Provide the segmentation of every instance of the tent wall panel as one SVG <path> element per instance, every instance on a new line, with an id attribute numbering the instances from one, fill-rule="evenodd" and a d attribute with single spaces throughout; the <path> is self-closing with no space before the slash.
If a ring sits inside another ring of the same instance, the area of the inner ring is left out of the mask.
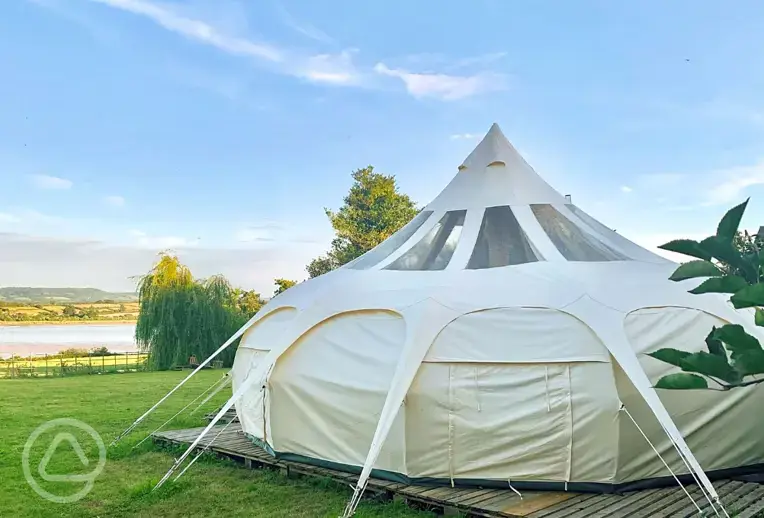
<path id="1" fill-rule="evenodd" d="M 233 391 L 235 392 L 244 381 L 248 374 L 255 369 L 271 349 L 271 345 L 274 341 L 286 328 L 298 313 L 294 307 L 284 306 L 274 310 L 257 321 L 242 335 L 233 366 Z M 264 406 L 264 392 L 260 384 L 250 388 L 240 400 L 236 402 L 235 407 L 244 431 L 253 437 L 263 439 L 267 437 L 264 415 L 268 411 Z"/>
<path id="2" fill-rule="evenodd" d="M 403 410 L 405 421 L 406 469 L 410 477 L 448 478 L 449 468 L 448 454 L 449 450 L 449 413 L 450 409 L 448 397 L 449 370 L 447 365 L 423 363 L 419 368 L 405 399 Z"/>
<path id="3" fill-rule="evenodd" d="M 254 323 L 252 327 L 245 332 L 242 337 L 240 343 L 239 348 L 263 350 L 267 351 L 271 350 L 271 344 L 276 337 L 284 330 L 290 321 L 294 319 L 298 312 L 295 308 L 286 306 L 275 310 L 258 321 Z"/>
<path id="4" fill-rule="evenodd" d="M 494 480 L 536 480 L 612 483 L 615 475 L 618 400 L 615 390 L 611 365 L 603 363 L 541 364 L 423 363 L 406 399 L 406 451 L 409 476 L 418 477 Z"/>
<path id="5" fill-rule="evenodd" d="M 246 393 L 236 402 L 235 407 L 244 431 L 254 437 L 264 440 L 264 392 L 259 384 L 248 389 Z M 267 351 L 244 348 L 240 348 L 237 352 L 233 367 L 232 382 L 234 392 L 241 386 L 248 374 L 252 372 L 268 353 Z"/>
<path id="6" fill-rule="evenodd" d="M 425 357 L 425 362 L 511 362 L 543 362 L 610 361 L 609 353 L 594 333 L 584 324 L 576 318 L 558 310 L 543 308 L 521 308 L 497 308 L 469 313 L 456 319 L 442 330 Z"/>
<path id="7" fill-rule="evenodd" d="M 570 480 L 582 482 L 613 482 L 616 478 L 619 431 L 617 419 L 620 403 L 616 389 L 612 363 L 571 363 L 569 367 L 572 405 L 572 423 L 573 433 Z"/>
<path id="8" fill-rule="evenodd" d="M 510 364 L 488 365 L 452 364 L 435 366 L 450 369 L 450 387 L 445 387 L 450 393 L 452 471 L 455 478 L 538 480 L 565 481 L 569 472 L 571 433 L 571 409 L 568 367 L 564 365 L 524 365 Z M 430 387 L 439 393 L 441 388 Z"/>
<path id="9" fill-rule="evenodd" d="M 764 404 L 764 387 L 754 386 L 727 392 L 704 390 L 680 391 L 659 390 L 658 394 L 701 465 L 707 471 L 719 470 L 764 462 L 764 434 L 750 433 L 750 429 L 759 427 L 761 409 Z M 680 370 L 650 357 L 646 354 L 666 347 L 692 352 L 707 350 L 704 339 L 713 327 L 727 324 L 724 320 L 699 310 L 674 307 L 640 309 L 629 314 L 624 323 L 627 336 L 639 355 L 640 363 L 653 384 L 663 376 Z M 650 449 L 638 454 L 628 437 L 634 438 L 634 445 L 646 443 L 629 420 L 622 418 L 620 427 L 622 436 L 619 454 L 619 479 L 629 480 L 667 475 L 667 471 Z M 639 424 L 676 471 L 683 474 L 687 469 L 676 455 L 657 421 L 628 383 L 619 379 L 619 392 L 624 403 Z"/>
<path id="10" fill-rule="evenodd" d="M 284 354 L 275 365 L 268 384 L 269 423 L 272 449 L 345 464 L 362 465 L 373 436 L 405 338 L 405 325 L 401 318 L 385 312 L 364 312 L 336 316 L 324 322 L 305 335 Z M 402 422 L 394 429 L 378 462 L 377 468 L 405 473 Z"/>

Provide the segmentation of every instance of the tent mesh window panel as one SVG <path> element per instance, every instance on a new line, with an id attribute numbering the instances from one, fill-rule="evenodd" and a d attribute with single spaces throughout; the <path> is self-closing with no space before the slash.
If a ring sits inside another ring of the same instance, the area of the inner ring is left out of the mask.
<path id="1" fill-rule="evenodd" d="M 614 230 L 609 228 L 589 215 L 579 208 L 572 204 L 566 204 L 566 207 L 594 231 L 599 235 L 607 239 L 615 240 L 616 245 L 620 241 L 624 240 L 623 236 L 618 235 Z"/>
<path id="2" fill-rule="evenodd" d="M 448 211 L 435 226 L 415 245 L 385 268 L 389 270 L 442 270 L 446 268 L 454 252 L 462 231 L 467 210 Z"/>
<path id="3" fill-rule="evenodd" d="M 536 218 L 549 238 L 564 257 L 570 261 L 608 261 L 629 260 L 626 256 L 614 250 L 590 234 L 582 230 L 555 209 L 551 204 L 533 204 L 531 208 Z"/>
<path id="4" fill-rule="evenodd" d="M 474 249 L 466 269 L 481 269 L 535 262 L 539 260 L 537 256 L 509 206 L 496 206 L 485 209 L 484 215 Z"/>
<path id="5" fill-rule="evenodd" d="M 371 268 L 389 256 L 409 239 L 428 219 L 433 211 L 422 211 L 408 223 L 387 239 L 374 248 L 347 265 L 348 268 L 359 270 L 363 270 Z"/>

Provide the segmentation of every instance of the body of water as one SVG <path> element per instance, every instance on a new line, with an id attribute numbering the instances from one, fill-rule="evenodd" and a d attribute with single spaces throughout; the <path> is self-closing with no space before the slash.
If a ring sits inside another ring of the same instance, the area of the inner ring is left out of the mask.
<path id="1" fill-rule="evenodd" d="M 54 353 L 66 348 L 77 348 L 88 349 L 105 346 L 111 351 L 118 352 L 127 352 L 138 351 L 134 340 L 135 324 L 117 324 L 57 325 L 50 325 L 10 326 L 0 326 L 0 356 L 8 356 L 12 354 L 22 355 Z"/>

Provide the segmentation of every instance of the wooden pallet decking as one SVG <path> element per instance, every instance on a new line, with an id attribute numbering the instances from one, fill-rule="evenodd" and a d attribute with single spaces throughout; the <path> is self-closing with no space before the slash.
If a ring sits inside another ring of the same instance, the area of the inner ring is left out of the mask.
<path id="1" fill-rule="evenodd" d="M 680 488 L 674 487 L 608 495 L 558 492 L 522 492 L 522 498 L 509 489 L 456 488 L 408 485 L 370 478 L 367 490 L 372 493 L 397 496 L 442 510 L 445 514 L 465 513 L 469 516 L 482 517 L 527 518 L 688 518 L 698 516 L 698 511 Z M 288 474 L 293 473 L 330 478 L 351 485 L 357 480 L 357 476 L 339 471 L 275 459 L 244 437 L 239 422 L 230 425 L 215 441 L 208 450 L 243 463 L 248 467 L 274 467 Z M 764 485 L 748 482 L 725 480 L 716 482 L 715 486 L 726 508 L 734 518 L 764 518 Z M 156 432 L 152 436 L 155 442 L 188 446 L 199 435 L 203 428 Z M 699 486 L 691 485 L 686 488 L 704 510 L 707 506 Z M 223 427 L 217 425 L 200 443 L 200 448 L 206 447 Z"/>
<path id="2" fill-rule="evenodd" d="M 238 419 L 235 408 L 231 408 L 224 414 L 218 422 L 222 424 L 225 424 L 231 421 L 239 420 Z M 209 421 L 212 421 L 217 415 L 218 411 L 205 414 L 204 418 Z"/>

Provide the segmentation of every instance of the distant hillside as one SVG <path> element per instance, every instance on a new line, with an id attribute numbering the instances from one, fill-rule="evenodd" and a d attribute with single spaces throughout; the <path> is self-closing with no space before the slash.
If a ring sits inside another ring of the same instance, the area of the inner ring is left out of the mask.
<path id="1" fill-rule="evenodd" d="M 108 300 L 119 302 L 129 302 L 136 301 L 138 297 L 136 293 L 115 293 L 93 288 L 43 288 L 21 287 L 0 287 L 0 301 L 7 302 L 30 303 L 59 302 L 92 302 Z"/>

